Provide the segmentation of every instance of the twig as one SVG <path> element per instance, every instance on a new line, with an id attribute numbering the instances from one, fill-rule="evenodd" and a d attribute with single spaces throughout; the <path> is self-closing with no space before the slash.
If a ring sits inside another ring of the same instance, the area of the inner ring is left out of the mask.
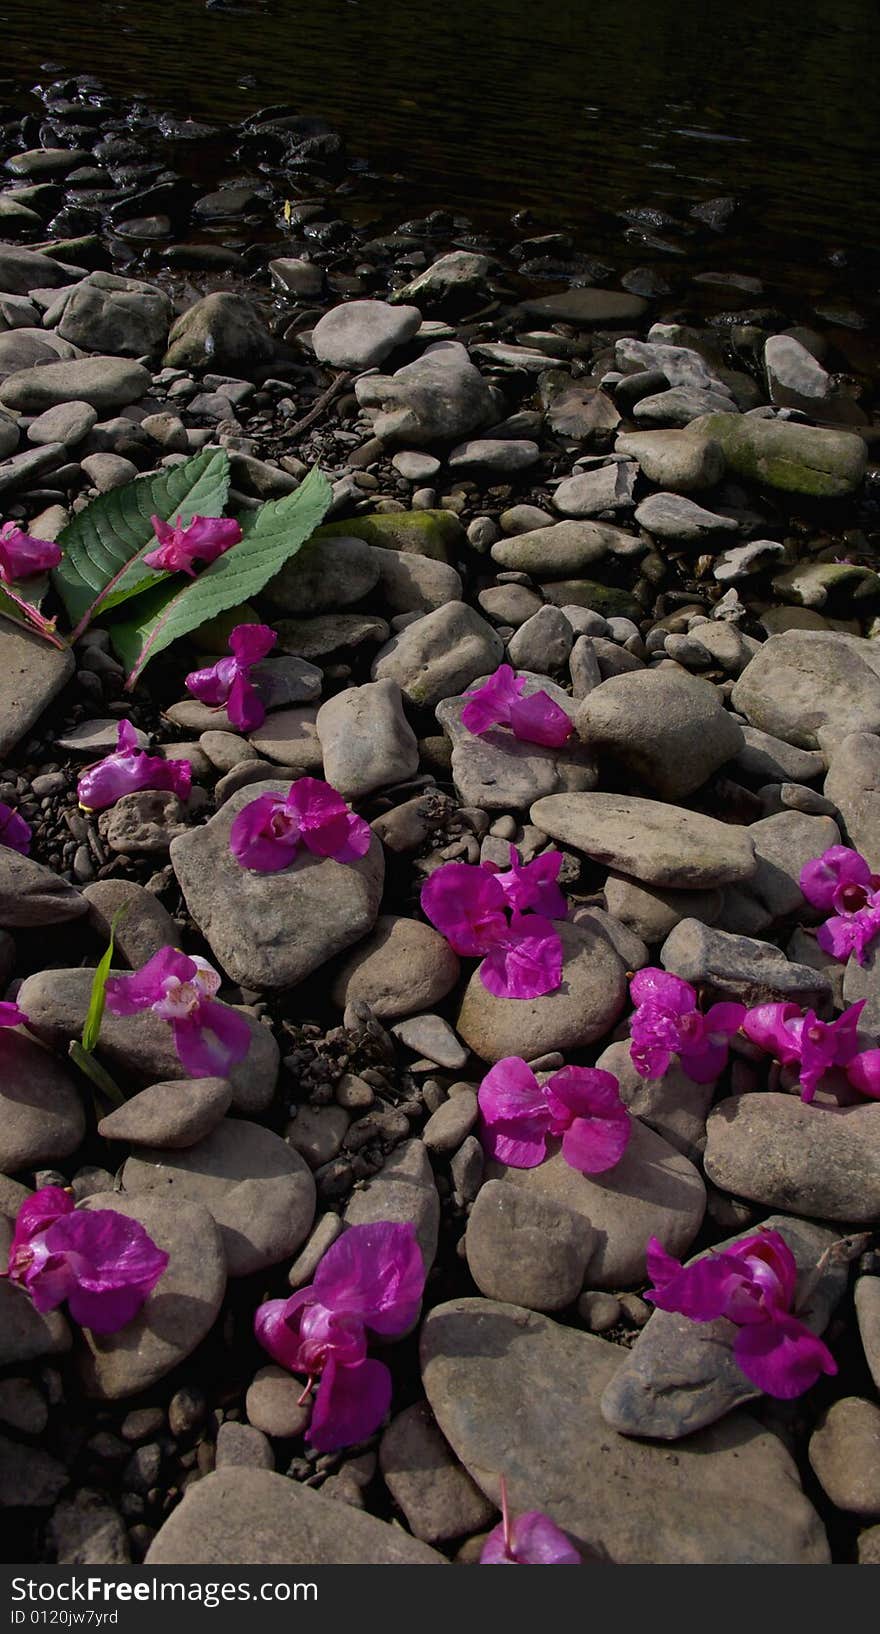
<path id="1" fill-rule="evenodd" d="M 329 388 L 321 395 L 308 413 L 291 428 L 285 428 L 284 437 L 286 441 L 291 441 L 297 438 L 314 423 L 319 419 L 327 406 L 354 377 L 351 372 L 345 372 L 337 376 Z"/>

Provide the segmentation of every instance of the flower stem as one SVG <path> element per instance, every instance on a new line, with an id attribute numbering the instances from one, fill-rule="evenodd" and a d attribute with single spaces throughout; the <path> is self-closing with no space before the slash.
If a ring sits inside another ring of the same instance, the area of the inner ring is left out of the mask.
<path id="1" fill-rule="evenodd" d="M 125 1105 L 125 1098 L 117 1084 L 90 1052 L 85 1050 L 79 1040 L 71 1040 L 68 1047 L 68 1055 L 80 1069 L 107 1098 L 117 1106 Z"/>

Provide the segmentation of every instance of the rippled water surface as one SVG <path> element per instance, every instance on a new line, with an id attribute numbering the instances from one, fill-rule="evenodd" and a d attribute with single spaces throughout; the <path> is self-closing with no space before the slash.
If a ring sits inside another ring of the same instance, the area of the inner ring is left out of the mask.
<path id="1" fill-rule="evenodd" d="M 844 282 L 872 291 L 880 232 L 876 163 L 880 120 L 875 71 L 880 52 L 880 10 L 868 0 L 733 0 L 714 8 L 702 0 L 623 0 L 617 4 L 558 0 L 213 0 L 41 0 L 0 0 L 5 103 L 20 112 L 29 86 L 58 72 L 97 72 L 113 89 L 204 118 L 242 118 L 268 103 L 285 101 L 329 119 L 386 175 L 398 214 L 443 205 L 468 215 L 477 227 L 496 226 L 527 206 L 540 228 L 567 226 L 583 248 L 662 266 L 670 251 L 622 240 L 621 210 L 651 206 L 685 222 L 692 204 L 733 193 L 745 206 L 731 233 L 700 253 L 701 265 L 762 273 L 831 290 L 846 251 Z M 656 229 L 689 255 L 688 233 Z"/>

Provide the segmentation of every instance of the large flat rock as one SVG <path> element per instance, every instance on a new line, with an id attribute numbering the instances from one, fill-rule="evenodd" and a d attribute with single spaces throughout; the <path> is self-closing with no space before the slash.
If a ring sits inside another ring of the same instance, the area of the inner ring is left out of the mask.
<path id="1" fill-rule="evenodd" d="M 830 1564 L 830 1552 L 821 1521 L 803 1494 L 794 1462 L 779 1439 L 742 1411 L 684 1441 L 675 1451 L 623 1438 L 608 1427 L 599 1410 L 601 1396 L 620 1364 L 620 1349 L 606 1341 L 559 1325 L 545 1316 L 481 1299 L 459 1299 L 434 1308 L 423 1325 L 421 1344 L 423 1382 L 439 1427 L 478 1485 L 498 1502 L 500 1474 L 505 1474 L 513 1513 L 540 1508 L 592 1559 L 612 1564 Z"/>
<path id="2" fill-rule="evenodd" d="M 277 873 L 258 873 L 242 867 L 229 850 L 229 839 L 233 821 L 243 808 L 265 793 L 287 795 L 290 781 L 266 780 L 236 791 L 205 826 L 178 837 L 171 845 L 171 861 L 192 917 L 220 964 L 232 979 L 252 988 L 285 988 L 294 986 L 314 970 L 367 935 L 376 922 L 385 877 L 382 844 L 374 837 L 367 855 L 350 864 L 316 856 L 302 846 L 290 865 Z"/>
<path id="3" fill-rule="evenodd" d="M 76 662 L 70 648 L 59 650 L 32 632 L 17 627 L 10 621 L 4 619 L 0 625 L 0 757 L 4 756 L 22 739 L 73 674 Z"/>
<path id="4" fill-rule="evenodd" d="M 753 843 L 746 830 L 675 805 L 621 795 L 588 792 L 555 794 L 538 800 L 531 808 L 531 821 L 560 843 L 572 846 L 595 861 L 649 884 L 687 889 L 727 884 L 749 879 L 757 869 Z"/>

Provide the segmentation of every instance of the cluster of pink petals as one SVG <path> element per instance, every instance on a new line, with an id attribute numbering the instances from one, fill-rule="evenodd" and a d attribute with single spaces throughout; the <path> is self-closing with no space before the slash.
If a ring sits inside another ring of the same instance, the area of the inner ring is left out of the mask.
<path id="1" fill-rule="evenodd" d="M 831 915 L 816 932 L 818 945 L 835 959 L 846 960 L 853 954 L 860 965 L 865 963 L 867 950 L 880 932 L 880 876 L 873 874 L 866 859 L 853 849 L 838 845 L 828 849 L 818 858 L 805 865 L 800 875 L 800 886 L 806 900 L 817 909 Z"/>
<path id="2" fill-rule="evenodd" d="M 563 951 L 561 939 L 549 916 L 564 917 L 566 902 L 555 881 L 562 861 L 560 853 L 548 853 L 523 866 L 511 847 L 513 866 L 507 874 L 479 865 L 448 862 L 431 874 L 421 889 L 421 906 L 427 918 L 446 938 L 457 954 L 481 958 L 480 979 L 488 991 L 496 996 L 528 1000 L 556 990 L 562 979 Z M 539 912 L 529 911 L 540 904 Z"/>
<path id="3" fill-rule="evenodd" d="M 403 1335 L 417 1320 L 425 1282 L 425 1269 L 412 1224 L 379 1223 L 350 1227 L 331 1247 L 320 1261 L 313 1283 L 284 1300 L 269 1300 L 255 1312 L 255 1335 L 274 1360 L 292 1372 L 308 1376 L 302 1400 L 319 1378 L 308 1436 L 317 1449 L 324 1453 L 364 1440 L 380 1425 L 390 1407 L 392 1382 L 387 1366 L 367 1356 L 368 1331 L 384 1339 Z"/>
<path id="4" fill-rule="evenodd" d="M 29 1019 L 16 1003 L 8 1001 L 0 1001 L 0 1028 L 27 1025 Z"/>
<path id="5" fill-rule="evenodd" d="M 601 1173 L 617 1165 L 630 1141 L 631 1119 L 620 1098 L 618 1081 L 609 1071 L 567 1065 L 540 1084 L 533 1070 L 520 1057 L 507 1057 L 498 1062 L 483 1079 L 478 1092 L 483 1146 L 491 1158 L 518 1168 L 534 1168 L 545 1159 L 547 1137 L 562 1137 L 562 1155 L 569 1165 L 585 1174 Z"/>
<path id="6" fill-rule="evenodd" d="M 301 846 L 315 855 L 349 864 L 365 855 L 370 847 L 372 836 L 369 825 L 354 813 L 340 794 L 325 781 L 310 777 L 304 777 L 294 782 L 286 796 L 271 794 L 260 795 L 238 813 L 231 827 L 229 845 L 231 853 L 242 866 L 257 872 L 276 872 L 285 868 L 294 860 Z"/>
<path id="7" fill-rule="evenodd" d="M 247 1021 L 239 1012 L 215 1000 L 222 979 L 207 961 L 167 946 L 157 952 L 137 973 L 109 978 L 106 983 L 106 1007 L 112 1014 L 123 1016 L 150 1010 L 171 1024 L 177 1056 L 192 1077 L 225 1076 L 248 1055 L 251 1036 Z"/>
<path id="8" fill-rule="evenodd" d="M 65 1189 L 49 1186 L 28 1197 L 19 1210 L 9 1254 L 7 1276 L 27 1291 L 39 1313 L 49 1312 L 67 1301 L 71 1318 L 98 1334 L 113 1334 L 136 1316 L 167 1267 L 169 1256 L 158 1248 L 143 1226 L 113 1210 L 76 1211 L 73 1198 Z"/>
<path id="9" fill-rule="evenodd" d="M 0 528 L 0 582 L 11 584 L 21 579 L 32 577 L 57 566 L 62 558 L 61 549 L 54 543 L 36 538 L 18 528 L 17 524 L 9 521 Z"/>
<path id="10" fill-rule="evenodd" d="M 155 535 L 159 543 L 157 548 L 143 557 L 144 564 L 154 569 L 170 572 L 182 572 L 194 579 L 193 562 L 200 561 L 211 563 L 242 540 L 242 532 L 237 520 L 194 516 L 188 525 L 183 527 L 179 515 L 175 526 L 154 515 L 151 520 Z"/>
<path id="11" fill-rule="evenodd" d="M 525 679 L 517 676 L 510 665 L 504 663 L 482 686 L 464 695 L 468 698 L 461 715 L 462 725 L 474 735 L 483 735 L 497 725 L 508 726 L 517 739 L 555 748 L 563 746 L 572 734 L 573 726 L 568 714 L 545 691 L 539 691 L 528 697 L 523 696 L 526 685 Z"/>
<path id="12" fill-rule="evenodd" d="M 728 1039 L 739 1030 L 746 1013 L 744 1005 L 726 1002 L 715 1004 L 704 1014 L 699 1010 L 697 990 L 681 978 L 651 966 L 639 971 L 630 980 L 630 995 L 636 1007 L 630 1021 L 632 1061 L 644 1078 L 657 1079 L 666 1073 L 674 1055 L 678 1056 L 680 1067 L 695 1083 L 709 1083 L 718 1076 L 728 1061 Z"/>
<path id="13" fill-rule="evenodd" d="M 812 1010 L 804 1011 L 794 1002 L 772 1002 L 755 1007 L 746 1014 L 742 1030 L 750 1040 L 765 1050 L 784 1066 L 797 1066 L 802 1100 L 812 1102 L 823 1075 L 835 1068 L 842 1068 L 852 1085 L 867 1096 L 880 1099 L 880 1050 L 859 1051 L 858 1020 L 867 1001 L 863 999 L 849 1007 L 833 1022 L 822 1022 Z"/>
<path id="14" fill-rule="evenodd" d="M 232 630 L 229 640 L 231 657 L 223 658 L 213 665 L 187 675 L 185 685 L 201 703 L 218 708 L 225 706 L 229 721 L 238 731 L 254 731 L 264 722 L 266 710 L 251 674 L 252 668 L 267 656 L 277 642 L 277 633 L 267 626 L 260 624 L 240 624 Z"/>
<path id="15" fill-rule="evenodd" d="M 26 857 L 29 853 L 32 836 L 30 827 L 17 811 L 0 801 L 0 845 L 16 851 Z"/>
<path id="16" fill-rule="evenodd" d="M 548 1516 L 537 1510 L 525 1512 L 515 1519 L 510 1517 L 505 1478 L 501 1477 L 502 1520 L 487 1536 L 480 1555 L 480 1565 L 504 1565 L 521 1564 L 532 1565 L 582 1565 L 582 1558 L 569 1539 Z"/>
<path id="17" fill-rule="evenodd" d="M 185 801 L 190 794 L 192 773 L 190 762 L 186 760 L 168 760 L 139 751 L 136 732 L 130 720 L 121 720 L 118 726 L 116 751 L 84 772 L 77 785 L 77 797 L 81 808 L 91 811 L 104 809 L 113 805 L 124 795 L 140 790 L 169 790 Z"/>
<path id="18" fill-rule="evenodd" d="M 780 1233 L 763 1229 L 755 1235 L 685 1266 L 668 1254 L 655 1236 L 648 1241 L 647 1270 L 655 1286 L 644 1296 L 661 1309 L 677 1312 L 697 1322 L 727 1318 L 739 1328 L 732 1353 L 743 1374 L 762 1392 L 781 1399 L 793 1399 L 811 1387 L 822 1373 L 834 1375 L 838 1368 L 826 1346 L 791 1312 L 796 1290 L 797 1267 L 793 1254 Z"/>

